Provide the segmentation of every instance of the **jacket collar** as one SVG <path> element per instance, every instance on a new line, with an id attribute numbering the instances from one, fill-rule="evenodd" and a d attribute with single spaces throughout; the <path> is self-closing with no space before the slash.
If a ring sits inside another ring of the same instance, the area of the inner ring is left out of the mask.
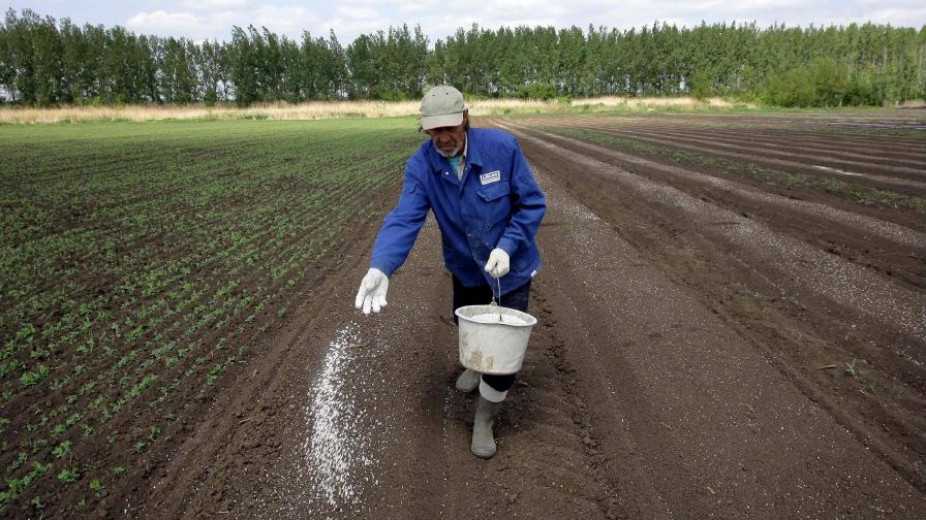
<path id="1" fill-rule="evenodd" d="M 483 166 L 480 150 L 481 144 L 476 130 L 472 128 L 467 132 L 466 153 L 466 160 L 468 164 Z M 427 155 L 433 171 L 440 174 L 450 168 L 449 161 L 437 152 L 432 141 L 428 140 L 427 147 Z"/>

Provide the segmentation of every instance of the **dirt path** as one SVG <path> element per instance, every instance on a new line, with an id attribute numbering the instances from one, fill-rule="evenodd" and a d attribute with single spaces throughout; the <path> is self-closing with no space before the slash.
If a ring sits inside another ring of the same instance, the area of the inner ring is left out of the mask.
<path id="1" fill-rule="evenodd" d="M 826 297 L 845 298 L 840 313 L 864 305 L 847 294 L 792 291 L 781 273 L 758 268 L 750 244 L 791 244 L 787 238 L 762 243 L 764 228 L 723 213 L 710 218 L 735 224 L 707 227 L 695 217 L 708 210 L 661 185 L 627 174 L 608 162 L 583 163 L 580 155 L 535 135 L 521 134 L 522 143 L 548 196 L 549 209 L 539 236 L 546 266 L 535 282 L 531 311 L 539 318 L 523 372 L 504 409 L 497 431 L 499 454 L 489 462 L 476 459 L 468 451 L 473 399 L 452 388 L 457 371 L 455 330 L 450 321 L 450 280 L 441 267 L 439 232 L 430 220 L 406 266 L 391 280 L 388 308 L 380 317 L 363 317 L 351 308 L 356 285 L 364 273 L 373 229 L 361 229 L 341 265 L 289 321 L 253 372 L 217 402 L 167 466 L 158 471 L 143 506 L 126 505 L 146 518 L 835 518 L 922 518 L 926 513 L 926 497 L 915 472 L 922 454 L 875 431 L 878 415 L 840 393 L 821 392 L 817 372 L 800 369 L 793 338 L 802 337 L 813 363 L 840 358 L 824 332 L 843 332 L 830 314 L 793 315 L 791 305 L 753 297 L 766 284 L 774 285 L 805 306 Z M 901 296 L 899 316 L 870 318 L 868 325 L 889 327 L 892 335 L 922 336 L 915 308 L 923 293 L 890 284 Z M 783 260 L 815 254 L 798 243 Z M 839 262 L 831 273 L 855 271 Z M 855 381 L 826 379 L 829 384 L 848 386 Z M 837 324 L 813 328 L 826 319 Z"/>

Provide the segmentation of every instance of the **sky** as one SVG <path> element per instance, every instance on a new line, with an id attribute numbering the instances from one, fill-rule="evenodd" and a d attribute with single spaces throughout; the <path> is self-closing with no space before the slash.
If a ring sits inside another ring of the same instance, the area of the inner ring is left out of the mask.
<path id="1" fill-rule="evenodd" d="M 381 0 L 306 1 L 286 0 L 100 0 L 89 2 L 70 0 L 0 0 L 0 6 L 17 10 L 30 9 L 42 15 L 71 19 L 76 24 L 122 25 L 138 34 L 185 37 L 198 41 L 208 39 L 229 40 L 232 26 L 256 25 L 298 40 L 306 29 L 315 36 L 326 36 L 332 28 L 343 45 L 361 34 L 407 23 L 411 29 L 418 24 L 432 43 L 453 33 L 459 27 L 467 28 L 474 23 L 486 28 L 511 27 L 520 25 L 588 28 L 588 24 L 624 29 L 649 25 L 656 21 L 691 26 L 706 22 L 754 22 L 763 27 L 776 23 L 792 26 L 825 25 L 871 22 L 919 28 L 926 24 L 926 0 L 681 0 L 625 0 L 621 1 L 579 0 L 556 2 L 549 0 Z"/>

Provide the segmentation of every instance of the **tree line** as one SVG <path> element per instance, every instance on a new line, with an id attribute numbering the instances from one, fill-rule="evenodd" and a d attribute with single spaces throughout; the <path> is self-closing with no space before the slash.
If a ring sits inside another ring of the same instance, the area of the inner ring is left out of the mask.
<path id="1" fill-rule="evenodd" d="M 357 99 L 397 100 L 418 98 L 427 84 L 450 83 L 472 96 L 539 98 L 602 96 L 730 96 L 788 106 L 825 106 L 880 104 L 926 97 L 926 27 L 916 29 L 874 24 L 801 28 L 776 25 L 761 29 L 754 24 L 718 23 L 686 27 L 664 24 L 621 30 L 601 26 L 582 28 L 525 27 L 486 29 L 473 24 L 431 44 L 420 28 L 396 27 L 361 35 L 344 47 L 332 31 L 325 37 L 304 32 L 299 40 L 264 29 L 233 27 L 231 40 L 195 42 L 188 38 L 138 35 L 119 26 L 79 25 L 24 9 L 18 14 L 10 9 L 0 27 L 0 102 L 29 105 L 155 103 L 235 103 L 244 106 L 257 102 Z"/>

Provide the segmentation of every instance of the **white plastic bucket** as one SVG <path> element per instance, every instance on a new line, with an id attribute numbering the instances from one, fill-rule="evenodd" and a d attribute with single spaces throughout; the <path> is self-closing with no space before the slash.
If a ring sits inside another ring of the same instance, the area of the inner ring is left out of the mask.
<path id="1" fill-rule="evenodd" d="M 532 328 L 537 323 L 537 319 L 529 314 L 515 309 L 493 305 L 473 305 L 458 308 L 455 313 L 458 318 L 460 361 L 463 366 L 481 373 L 500 375 L 517 373 L 521 368 Z"/>

